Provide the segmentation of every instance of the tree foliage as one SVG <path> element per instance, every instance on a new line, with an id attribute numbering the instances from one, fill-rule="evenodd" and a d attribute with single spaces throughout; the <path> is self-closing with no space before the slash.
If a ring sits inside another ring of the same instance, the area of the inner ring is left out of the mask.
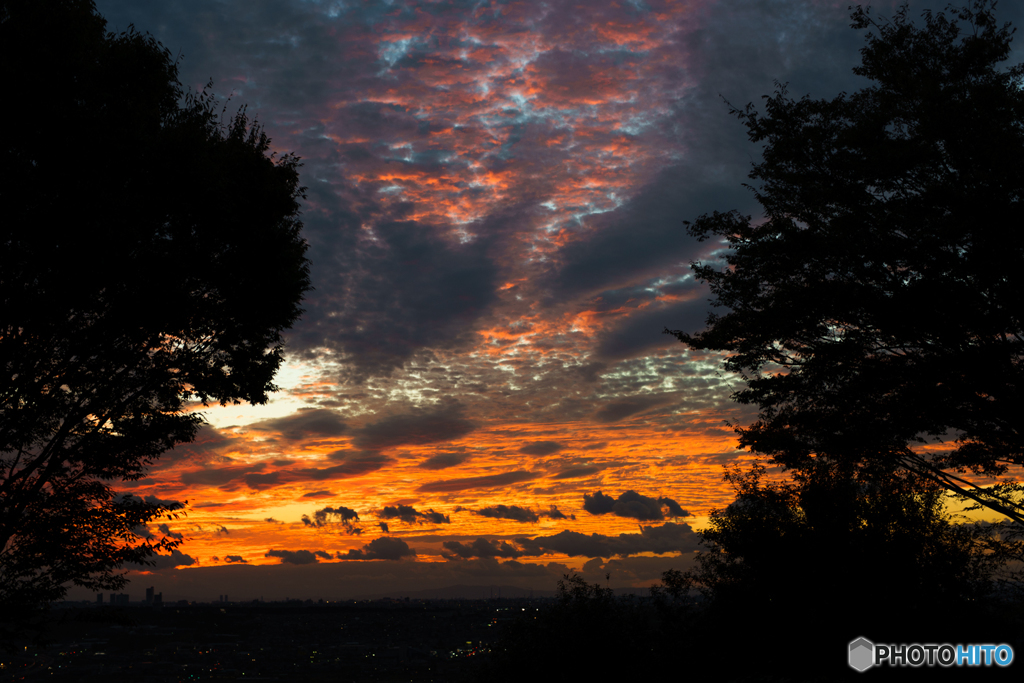
<path id="1" fill-rule="evenodd" d="M 1000 67 L 1009 55 L 1013 29 L 996 21 L 993 1 L 973 0 L 967 7 L 923 15 L 923 26 L 913 24 L 904 5 L 890 21 L 879 21 L 861 7 L 853 12 L 853 28 L 869 30 L 856 73 L 872 82 L 860 90 L 831 99 L 789 98 L 784 85 L 765 100 L 763 114 L 750 105 L 732 112 L 746 125 L 750 140 L 763 145 L 763 158 L 750 172 L 764 221 L 734 212 L 703 215 L 688 227 L 698 239 L 721 238 L 727 250 L 723 261 L 692 264 L 726 312 L 711 315 L 703 333 L 670 332 L 691 347 L 727 351 L 726 367 L 743 375 L 747 385 L 734 398 L 760 408 L 758 421 L 739 430 L 742 445 L 790 468 L 808 468 L 816 456 L 887 469 L 891 461 L 1021 521 L 1023 508 L 1009 497 L 971 484 L 965 476 L 997 477 L 1024 463 L 1024 436 L 1019 421 L 1024 402 L 1024 121 L 1024 66 Z M 916 443 L 950 441 L 945 452 L 915 450 Z"/>
<path id="2" fill-rule="evenodd" d="M 737 496 L 727 508 L 712 511 L 693 570 L 667 573 L 663 582 L 677 594 L 695 590 L 702 596 L 699 632 L 718 633 L 728 630 L 737 641 L 748 644 L 748 654 L 757 670 L 797 672 L 799 666 L 820 674 L 845 669 L 845 660 L 835 655 L 851 640 L 867 633 L 884 642 L 914 633 L 917 639 L 978 640 L 982 635 L 1009 639 L 1017 613 L 1000 581 L 1007 578 L 1017 585 L 1013 562 L 1023 549 L 1018 526 L 967 523 L 945 510 L 943 488 L 902 469 L 861 481 L 833 463 L 818 462 L 819 471 L 798 473 L 794 480 L 766 481 L 767 470 L 758 462 L 750 470 L 732 469 L 726 476 Z M 761 635 L 770 630 L 800 644 L 806 655 L 798 662 Z"/>
<path id="3" fill-rule="evenodd" d="M 90 0 L 5 0 L 0 11 L 0 65 L 6 89 L 19 97 L 9 105 L 3 132 L 0 258 L 0 604 L 36 604 L 62 597 L 67 581 L 93 589 L 117 589 L 125 584 L 118 568 L 177 545 L 173 538 L 143 540 L 133 532 L 146 522 L 179 509 L 178 503 L 118 495 L 113 486 L 139 479 L 163 452 L 194 437 L 202 419 L 196 408 L 211 402 L 265 402 L 282 357 L 282 334 L 300 315 L 299 302 L 310 286 L 305 242 L 300 235 L 298 159 L 270 154 L 270 139 L 242 110 L 227 119 L 212 94 L 191 92 L 178 82 L 176 63 L 156 40 L 133 30 L 111 34 Z"/>

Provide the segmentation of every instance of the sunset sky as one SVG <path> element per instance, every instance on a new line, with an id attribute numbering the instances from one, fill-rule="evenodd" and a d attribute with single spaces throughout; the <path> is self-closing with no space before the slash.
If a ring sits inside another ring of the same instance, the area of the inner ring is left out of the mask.
<path id="1" fill-rule="evenodd" d="M 185 86 L 211 89 L 258 116 L 278 152 L 299 154 L 308 195 L 302 213 L 314 288 L 304 303 L 305 315 L 287 335 L 287 360 L 269 405 L 210 408 L 198 440 L 167 453 L 147 478 L 124 488 L 137 495 L 190 502 L 187 517 L 149 526 L 153 536 L 182 534 L 180 553 L 131 583 L 133 600 L 152 584 L 166 599 L 351 597 L 471 584 L 514 585 L 548 591 L 572 567 L 617 586 L 648 586 L 667 568 L 687 568 L 708 511 L 732 500 L 722 467 L 743 460 L 726 420 L 747 423 L 754 413 L 728 399 L 738 385 L 713 355 L 690 352 L 662 329 L 700 330 L 708 312 L 708 291 L 691 277 L 690 261 L 715 259 L 720 245 L 689 238 L 681 222 L 717 209 L 759 213 L 745 176 L 760 153 L 729 109 L 772 93 L 778 80 L 795 96 L 831 97 L 865 84 L 852 74 L 864 36 L 849 27 L 848 1 L 707 0 L 594 2 L 268 1 L 98 0 L 109 30 L 148 30 L 176 56 Z M 1022 8 L 1007 2 L 999 18 L 1020 24 Z M 879 2 L 876 12 L 889 15 L 896 3 Z"/>

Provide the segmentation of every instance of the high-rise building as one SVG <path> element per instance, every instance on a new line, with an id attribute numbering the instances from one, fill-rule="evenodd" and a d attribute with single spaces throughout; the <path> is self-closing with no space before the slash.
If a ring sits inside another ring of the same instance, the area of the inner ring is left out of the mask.
<path id="1" fill-rule="evenodd" d="M 152 604 L 154 595 L 154 587 L 150 587 L 146 589 L 146 596 L 145 600 L 147 604 Z"/>
<path id="2" fill-rule="evenodd" d="M 103 603 L 103 595 L 102 593 L 98 593 L 96 597 L 97 599 L 96 601 L 98 605 Z"/>

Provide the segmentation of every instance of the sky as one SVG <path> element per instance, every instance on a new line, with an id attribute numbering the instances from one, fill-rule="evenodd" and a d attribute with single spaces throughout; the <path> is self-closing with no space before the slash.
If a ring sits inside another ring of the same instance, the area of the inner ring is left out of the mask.
<path id="1" fill-rule="evenodd" d="M 714 0 L 591 2 L 212 0 L 151 2 L 98 0 L 109 29 L 151 32 L 178 60 L 182 84 L 212 91 L 259 118 L 278 154 L 298 154 L 307 197 L 301 210 L 313 285 L 301 320 L 286 334 L 286 361 L 269 404 L 209 408 L 200 437 L 167 453 L 144 479 L 124 489 L 137 496 L 188 502 L 187 516 L 152 524 L 142 533 L 184 539 L 177 552 L 143 573 L 132 572 L 132 598 L 152 584 L 166 599 L 347 598 L 428 590 L 454 585 L 499 585 L 548 590 L 572 568 L 616 587 L 651 585 L 666 569 L 689 567 L 708 513 L 733 499 L 722 468 L 745 462 L 728 422 L 747 424 L 755 414 L 729 400 L 739 381 L 721 371 L 719 356 L 686 350 L 665 328 L 694 332 L 705 326 L 710 292 L 691 275 L 690 262 L 719 259 L 721 245 L 688 237 L 683 222 L 718 209 L 759 215 L 746 175 L 760 154 L 729 107 L 759 102 L 783 82 L 793 96 L 831 97 L 866 85 L 852 73 L 864 35 L 850 28 L 848 1 Z M 890 15 L 896 3 L 879 2 L 876 13 Z M 999 16 L 1021 24 L 1017 7 Z"/>

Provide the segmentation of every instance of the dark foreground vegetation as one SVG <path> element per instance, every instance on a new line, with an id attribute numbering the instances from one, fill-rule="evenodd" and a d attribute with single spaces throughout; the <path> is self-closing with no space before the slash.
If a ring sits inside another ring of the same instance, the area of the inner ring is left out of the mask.
<path id="1" fill-rule="evenodd" d="M 1021 573 L 1021 537 L 1011 525 L 962 524 L 943 511 L 939 490 L 919 491 L 921 485 L 904 476 L 872 488 L 852 487 L 842 479 L 826 490 L 821 483 L 764 483 L 762 467 L 745 473 L 735 470 L 727 476 L 737 491 L 736 502 L 716 512 L 702 535 L 705 548 L 690 572 L 667 571 L 649 599 L 616 597 L 611 590 L 572 575 L 561 582 L 558 603 L 513 624 L 491 654 L 493 680 L 521 680 L 526 677 L 585 675 L 623 677 L 646 671 L 671 671 L 678 675 L 713 672 L 717 681 L 839 681 L 858 676 L 966 680 L 978 676 L 1017 680 L 1023 663 L 966 670 L 962 667 L 876 668 L 862 674 L 848 667 L 848 643 L 863 636 L 875 643 L 1007 644 L 1024 657 L 1024 584 Z"/>

